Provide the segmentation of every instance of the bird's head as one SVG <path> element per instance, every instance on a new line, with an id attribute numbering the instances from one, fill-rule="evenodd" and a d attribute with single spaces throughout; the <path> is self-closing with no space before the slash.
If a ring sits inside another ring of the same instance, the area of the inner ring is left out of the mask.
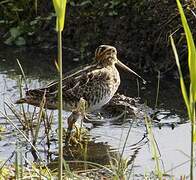
<path id="1" fill-rule="evenodd" d="M 95 60 L 100 64 L 104 66 L 113 65 L 117 63 L 118 62 L 117 55 L 117 51 L 115 47 L 108 45 L 101 45 L 96 49 L 95 54 Z"/>
<path id="2" fill-rule="evenodd" d="M 103 67 L 115 65 L 115 64 L 128 71 L 134 74 L 138 77 L 143 80 L 143 83 L 145 83 L 145 80 L 134 71 L 128 67 L 119 60 L 118 61 L 117 55 L 117 51 L 115 47 L 108 45 L 101 45 L 96 49 L 95 54 L 95 59 L 98 63 L 99 64 L 103 66 Z"/>

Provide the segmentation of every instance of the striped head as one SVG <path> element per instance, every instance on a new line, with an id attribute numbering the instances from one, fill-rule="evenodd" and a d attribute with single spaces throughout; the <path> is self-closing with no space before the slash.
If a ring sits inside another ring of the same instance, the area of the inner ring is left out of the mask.
<path id="1" fill-rule="evenodd" d="M 95 54 L 95 60 L 99 63 L 104 66 L 111 65 L 113 65 L 118 62 L 117 55 L 117 51 L 115 47 L 108 45 L 101 45 L 96 49 Z"/>
<path id="2" fill-rule="evenodd" d="M 96 49 L 95 54 L 95 59 L 98 63 L 104 67 L 108 66 L 112 66 L 116 64 L 117 65 L 126 70 L 134 74 L 141 79 L 142 79 L 144 84 L 146 83 L 146 81 L 134 71 L 125 65 L 119 60 L 118 61 L 117 55 L 117 51 L 115 47 L 108 45 L 101 45 Z"/>

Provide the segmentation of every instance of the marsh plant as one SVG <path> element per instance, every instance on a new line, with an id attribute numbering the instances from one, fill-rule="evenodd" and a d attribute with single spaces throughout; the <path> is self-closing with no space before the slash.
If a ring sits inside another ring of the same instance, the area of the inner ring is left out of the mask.
<path id="1" fill-rule="evenodd" d="M 146 127 L 149 141 L 150 145 L 151 152 L 152 156 L 153 161 L 154 159 L 155 165 L 155 169 L 154 173 L 155 175 L 158 179 L 162 179 L 163 178 L 163 174 L 160 164 L 160 155 L 159 151 L 158 146 L 155 139 L 152 128 L 152 123 L 150 118 L 146 117 L 145 120 Z"/>
<path id="2" fill-rule="evenodd" d="M 63 107 L 62 88 L 62 78 L 63 80 L 62 71 L 62 32 L 64 28 L 65 14 L 66 9 L 66 5 L 67 1 L 65 0 L 53 0 L 53 2 L 56 14 L 56 29 L 58 36 L 58 63 L 57 67 L 59 74 L 59 78 L 58 97 L 58 136 L 59 154 L 59 170 L 58 168 L 59 174 L 59 180 L 63 179 L 62 178 L 63 170 L 63 126 L 62 113 Z"/>
<path id="3" fill-rule="evenodd" d="M 196 111 L 195 107 L 196 101 L 196 50 L 193 37 L 188 24 L 181 4 L 179 0 L 175 0 L 177 1 L 177 5 L 180 13 L 182 24 L 185 32 L 188 50 L 188 63 L 190 76 L 189 89 L 189 93 L 187 92 L 180 64 L 178 55 L 172 35 L 170 36 L 171 40 L 171 42 L 175 57 L 180 77 L 180 82 L 182 94 L 184 99 L 191 125 L 191 143 L 190 162 L 190 179 L 193 180 L 194 178 L 194 165 L 195 161 L 194 156 L 195 158 L 194 148 L 196 141 L 196 131 L 195 127 L 196 121 Z"/>

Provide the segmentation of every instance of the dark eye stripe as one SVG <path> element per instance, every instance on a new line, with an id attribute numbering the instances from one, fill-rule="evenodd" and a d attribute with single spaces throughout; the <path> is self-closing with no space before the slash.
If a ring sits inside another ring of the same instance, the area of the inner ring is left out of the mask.
<path id="1" fill-rule="evenodd" d="M 110 54 L 114 52 L 115 51 L 114 47 L 107 45 L 102 45 L 98 47 L 95 52 L 95 56 L 98 58 L 100 58 L 106 54 L 109 53 Z"/>
<path id="2" fill-rule="evenodd" d="M 105 51 L 103 50 L 105 50 L 109 47 L 101 46 L 103 47 L 99 47 L 99 51 L 97 52 L 101 53 Z"/>
<path id="3" fill-rule="evenodd" d="M 110 47 L 104 46 L 106 47 L 102 46 L 104 47 L 100 47 L 98 50 L 98 55 L 101 56 L 104 54 L 106 54 L 106 52 L 110 52 Z"/>

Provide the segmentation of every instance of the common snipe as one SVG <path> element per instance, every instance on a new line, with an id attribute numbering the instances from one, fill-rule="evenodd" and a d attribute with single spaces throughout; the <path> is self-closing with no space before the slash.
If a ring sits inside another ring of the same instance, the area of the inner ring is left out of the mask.
<path id="1" fill-rule="evenodd" d="M 63 80 L 63 109 L 67 111 L 72 111 L 77 108 L 81 98 L 85 99 L 86 105 L 86 111 L 89 112 L 99 109 L 104 105 L 109 102 L 117 90 L 120 84 L 120 78 L 119 73 L 115 66 L 115 65 L 119 65 L 124 69 L 129 71 L 135 74 L 141 78 L 141 77 L 117 59 L 117 51 L 115 47 L 107 45 L 100 45 L 95 52 L 95 58 L 94 62 L 90 65 L 84 67 L 79 70 L 69 74 Z M 38 89 L 28 90 L 26 93 L 26 97 L 18 100 L 16 103 L 18 104 L 23 103 L 27 103 L 36 106 L 40 106 L 40 103 L 44 95 L 46 99 L 45 107 L 49 109 L 57 109 L 58 99 L 58 82 L 51 82 L 47 87 Z"/>
<path id="2" fill-rule="evenodd" d="M 115 47 L 107 45 L 100 45 L 95 52 L 95 61 L 90 65 L 84 67 L 77 71 L 68 74 L 63 80 L 63 109 L 67 111 L 71 111 L 77 107 L 80 100 L 82 97 L 87 103 L 86 110 L 91 112 L 92 111 L 99 109 L 104 105 L 109 102 L 117 90 L 120 84 L 120 78 L 119 73 L 115 66 L 116 64 L 124 69 L 129 71 L 141 77 L 117 59 L 117 51 Z M 40 106 L 40 103 L 45 93 L 46 100 L 45 107 L 48 109 L 57 109 L 58 99 L 58 81 L 49 84 L 47 87 L 38 89 L 28 90 L 26 93 L 26 97 L 18 100 L 15 104 L 26 103 L 36 106 Z"/>

